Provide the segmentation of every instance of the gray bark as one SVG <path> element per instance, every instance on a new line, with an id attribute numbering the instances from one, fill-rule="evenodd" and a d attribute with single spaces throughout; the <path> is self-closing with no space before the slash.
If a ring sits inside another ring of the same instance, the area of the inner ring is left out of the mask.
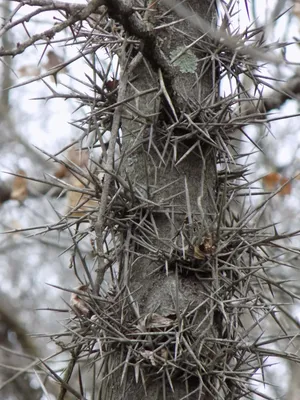
<path id="1" fill-rule="evenodd" d="M 164 317 L 171 317 L 180 320 L 180 316 L 190 312 L 194 319 L 191 329 L 192 347 L 195 354 L 208 356 L 209 351 L 204 344 L 207 335 L 216 335 L 209 299 L 207 295 L 210 284 L 203 282 L 193 274 L 182 274 L 179 267 L 172 264 L 172 253 L 179 251 L 192 251 L 193 247 L 202 242 L 204 235 L 212 231 L 216 215 L 215 201 L 216 185 L 216 163 L 214 150 L 195 139 L 184 142 L 178 138 L 180 132 L 165 130 L 164 118 L 168 118 L 166 110 L 172 114 L 164 96 L 156 91 L 131 102 L 131 107 L 127 107 L 122 121 L 123 141 L 123 148 L 121 168 L 131 187 L 140 194 L 140 219 L 132 224 L 130 246 L 133 256 L 125 255 L 129 260 L 128 266 L 121 265 L 121 280 L 130 293 L 141 320 L 154 313 Z M 102 387 L 99 399 L 180 399 L 184 397 L 191 399 L 210 399 L 211 395 L 204 389 L 202 380 L 181 372 L 175 368 L 171 385 L 163 369 L 159 372 L 154 368 L 148 367 L 143 370 L 143 377 L 136 378 L 136 368 L 128 368 L 124 384 L 119 384 L 123 370 L 122 365 L 127 353 L 116 353 L 106 365 L 106 374 L 121 366 Z M 193 49 L 199 60 L 196 73 L 182 73 L 178 67 L 171 67 L 169 76 L 163 75 L 170 97 L 177 112 L 191 112 L 191 106 L 196 110 L 207 102 L 212 104 L 215 99 L 212 66 L 200 60 L 206 53 Z M 180 46 L 186 46 L 202 34 L 191 27 L 187 20 L 176 25 L 176 29 L 169 27 L 157 33 L 157 39 L 161 44 L 161 49 L 166 59 L 171 59 L 171 51 Z M 150 54 L 148 60 L 146 56 L 133 71 L 127 93 L 127 97 L 159 86 L 159 74 L 154 65 L 155 61 Z M 190 5 L 194 11 L 211 20 L 212 12 L 209 1 L 190 1 Z M 194 149 L 188 154 L 189 147 L 194 145 Z M 173 14 L 166 22 L 175 19 Z M 169 271 L 164 268 L 166 262 L 169 266 Z M 198 305 L 198 311 L 192 312 Z"/>

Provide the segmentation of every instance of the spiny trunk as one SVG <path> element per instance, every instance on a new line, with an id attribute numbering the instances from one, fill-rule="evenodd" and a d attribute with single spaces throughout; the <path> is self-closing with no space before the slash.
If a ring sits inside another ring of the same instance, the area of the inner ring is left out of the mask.
<path id="1" fill-rule="evenodd" d="M 161 333 L 148 338 L 142 333 L 135 345 L 128 345 L 117 351 L 107 363 L 104 375 L 116 370 L 103 385 L 99 399 L 180 399 L 186 396 L 190 399 L 210 399 L 211 395 L 205 388 L 207 383 L 200 365 L 202 357 L 208 357 L 212 350 L 205 342 L 207 335 L 216 335 L 210 301 L 208 294 L 211 290 L 211 274 L 189 271 L 183 266 L 189 264 L 195 270 L 198 266 L 192 266 L 191 259 L 195 261 L 194 252 L 213 231 L 213 224 L 216 220 L 216 155 L 214 149 L 197 139 L 193 125 L 186 131 L 176 127 L 176 117 L 180 118 L 185 113 L 189 114 L 213 103 L 217 91 L 212 78 L 212 65 L 203 59 L 208 57 L 200 47 L 189 50 L 189 56 L 198 58 L 193 74 L 169 63 L 174 56 L 202 34 L 185 21 L 172 27 L 156 31 L 156 42 L 170 67 L 160 69 L 159 61 L 144 48 L 141 49 L 145 56 L 132 71 L 127 88 L 127 98 L 153 88 L 158 88 L 152 93 L 138 97 L 123 109 L 122 129 L 123 145 L 121 168 L 123 175 L 132 190 L 139 194 L 134 201 L 135 213 L 124 235 L 124 239 L 128 244 L 120 266 L 121 286 L 123 290 L 124 322 L 129 330 L 150 330 L 147 320 L 155 315 L 169 320 L 172 325 L 171 337 L 161 327 L 152 329 L 153 333 L 158 329 Z M 211 20 L 212 12 L 209 1 L 199 2 L 190 1 L 190 8 Z M 160 5 L 150 16 L 150 23 L 155 23 L 155 16 L 163 13 Z M 159 24 L 172 22 L 177 16 L 168 12 L 166 18 Z M 157 357 L 157 360 L 146 360 L 146 355 Z"/>

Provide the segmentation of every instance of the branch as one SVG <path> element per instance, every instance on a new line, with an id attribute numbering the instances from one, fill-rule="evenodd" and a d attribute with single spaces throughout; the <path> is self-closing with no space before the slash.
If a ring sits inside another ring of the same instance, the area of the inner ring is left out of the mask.
<path id="1" fill-rule="evenodd" d="M 295 75 L 287 80 L 288 81 L 277 90 L 273 90 L 272 94 L 262 99 L 262 101 L 265 111 L 269 111 L 273 109 L 280 108 L 287 100 L 291 99 L 295 99 L 300 93 L 300 71 L 297 71 Z"/>
<path id="2" fill-rule="evenodd" d="M 126 97 L 126 92 L 129 73 L 130 71 L 128 70 L 121 70 L 119 84 L 117 103 L 121 103 L 115 108 L 111 131 L 111 136 L 107 153 L 107 159 L 105 165 L 106 171 L 104 177 L 104 181 L 102 191 L 100 207 L 95 228 L 97 246 L 98 260 L 98 264 L 94 288 L 96 296 L 99 293 L 101 285 L 103 281 L 105 272 L 107 267 L 107 263 L 104 256 L 105 252 L 104 245 L 104 237 L 105 219 L 109 194 L 109 190 L 112 180 L 112 174 L 114 170 L 114 154 L 120 127 L 123 107 L 123 101 Z M 124 41 L 122 58 L 120 64 L 122 69 L 125 63 L 124 57 L 126 41 Z"/>
<path id="3" fill-rule="evenodd" d="M 70 3 L 61 1 L 51 0 L 12 0 L 14 1 L 22 4 L 23 5 L 36 6 L 41 7 L 48 6 L 52 7 L 53 11 L 58 9 L 63 10 L 71 14 L 75 12 L 82 11 L 82 10 L 87 7 L 83 4 Z"/>
<path id="4" fill-rule="evenodd" d="M 172 75 L 172 70 L 167 59 L 158 44 L 157 37 L 158 39 L 157 33 L 151 28 L 147 22 L 141 20 L 131 5 L 127 5 L 123 0 L 104 0 L 110 16 L 123 25 L 125 31 L 132 35 L 133 35 L 142 40 L 142 46 L 141 50 L 143 54 L 151 64 L 155 70 L 161 69 L 164 73 L 164 77 Z"/>
<path id="5" fill-rule="evenodd" d="M 103 0 L 91 0 L 88 5 L 82 8 L 78 8 L 77 5 L 73 8 L 72 5 L 62 2 L 58 2 L 46 0 L 32 1 L 28 0 L 24 2 L 20 0 L 20 2 L 31 5 L 40 5 L 36 3 L 39 3 L 45 5 L 52 3 L 57 6 L 60 5 L 62 6 L 62 11 L 66 9 L 68 14 L 72 15 L 63 22 L 59 24 L 56 24 L 51 28 L 41 33 L 36 34 L 31 37 L 26 41 L 22 43 L 18 44 L 16 48 L 8 50 L 0 49 L 0 56 L 15 56 L 24 52 L 25 50 L 36 42 L 43 39 L 49 41 L 58 33 L 77 22 L 84 20 L 92 14 L 96 12 L 99 7 L 104 4 Z M 59 10 L 59 8 L 55 8 L 53 5 L 53 10 Z M 4 25 L 4 30 L 6 29 Z"/>
<path id="6" fill-rule="evenodd" d="M 266 113 L 270 111 L 275 109 L 279 109 L 287 100 L 291 100 L 299 98 L 300 93 L 300 71 L 297 71 L 295 75 L 288 79 L 286 83 L 277 88 L 272 87 L 272 91 L 268 94 L 259 98 L 250 98 L 245 97 L 243 102 L 239 103 L 240 107 L 239 116 L 243 117 L 257 113 L 261 114 L 261 118 L 264 118 Z"/>

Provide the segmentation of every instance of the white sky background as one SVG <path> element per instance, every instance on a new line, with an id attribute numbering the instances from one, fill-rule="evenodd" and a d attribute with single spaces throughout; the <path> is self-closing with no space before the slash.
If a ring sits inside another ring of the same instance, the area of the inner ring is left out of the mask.
<path id="1" fill-rule="evenodd" d="M 69 124 L 70 121 L 83 117 L 84 113 L 89 111 L 88 107 L 72 114 L 76 104 L 73 100 L 64 101 L 55 99 L 48 102 L 29 100 L 33 98 L 49 96 L 51 92 L 43 83 L 39 82 L 11 90 L 10 97 L 11 103 L 14 107 L 14 117 L 17 122 L 18 132 L 30 143 L 51 153 L 55 153 L 83 133 Z M 300 152 L 300 117 L 275 122 L 270 124 L 272 135 L 268 135 L 268 145 L 274 165 L 266 165 L 261 157 L 257 158 L 256 171 L 260 176 L 270 171 L 276 166 L 289 166 L 293 160 L 297 162 L 289 169 L 294 172 L 299 168 Z M 292 41 L 292 37 L 300 37 L 300 21 L 289 12 L 275 26 L 271 25 L 267 29 L 269 43 L 283 40 Z M 9 170 L 14 172 L 19 168 L 29 171 L 29 175 L 34 173 L 34 167 L 28 158 L 17 154 L 3 154 L 0 164 L 0 170 Z M 44 49 L 40 44 L 29 49 L 23 54 L 16 57 L 14 66 L 16 75 L 22 66 L 37 66 Z M 278 2 L 274 0 L 256 0 L 257 17 L 256 25 L 270 23 L 271 11 Z M 298 214 L 300 206 L 299 199 L 300 182 L 296 181 L 293 190 L 292 195 L 280 200 L 291 210 Z M 267 66 L 262 72 L 267 76 L 278 77 L 293 75 L 298 65 L 288 67 L 282 66 L 275 67 Z M 85 74 L 90 74 L 90 69 L 80 60 L 68 67 L 68 74 L 82 80 L 87 81 Z M 233 23 L 239 26 L 241 31 L 249 25 L 249 20 L 244 5 L 244 1 L 240 0 L 240 11 Z M 63 48 L 58 44 L 52 47 L 56 53 L 66 60 L 75 56 L 80 47 L 76 50 L 74 46 Z M 276 110 L 272 113 L 289 115 L 299 112 L 297 101 L 288 101 L 280 110 Z M 297 45 L 287 46 L 286 58 L 291 62 L 298 62 L 300 58 L 300 47 Z M 73 80 L 65 74 L 61 73 L 57 76 L 59 81 L 67 85 L 77 87 L 78 83 Z M 58 283 L 55 274 L 48 277 L 43 275 L 35 275 L 42 285 L 46 282 Z M 48 27 L 44 20 L 41 24 L 29 25 L 31 35 Z M 60 84 L 56 85 L 50 78 L 45 78 L 46 82 L 59 92 L 67 93 L 69 91 Z M 254 126 L 248 128 L 248 132 L 252 139 L 259 141 L 259 134 Z M 19 32 L 19 36 L 15 36 L 15 44 L 25 38 L 24 32 Z M 229 94 L 229 86 L 224 82 L 223 87 L 224 95 Z M 16 84 L 32 78 L 22 77 L 15 80 Z M 283 10 L 289 8 L 291 4 L 286 0 Z M 99 52 L 97 56 L 105 58 L 105 51 Z M 50 220 L 55 218 L 55 214 L 47 216 Z M 251 13 L 251 2 L 247 4 Z M 46 56 L 40 63 L 46 62 Z M 19 211 L 15 210 L 16 216 Z M 49 47 L 46 52 L 52 48 Z"/>

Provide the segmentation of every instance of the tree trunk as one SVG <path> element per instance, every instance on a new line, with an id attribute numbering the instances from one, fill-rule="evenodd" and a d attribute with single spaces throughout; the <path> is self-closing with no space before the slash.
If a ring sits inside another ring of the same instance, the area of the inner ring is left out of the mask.
<path id="1" fill-rule="evenodd" d="M 143 59 L 136 55 L 137 65 L 130 73 L 125 97 L 137 96 L 123 109 L 122 128 L 123 148 L 121 156 L 121 168 L 123 177 L 136 195 L 132 205 L 133 215 L 124 236 L 127 248 L 120 266 L 121 286 L 123 290 L 126 329 L 136 333 L 136 343 L 118 350 L 107 363 L 104 375 L 111 373 L 101 390 L 100 399 L 206 399 L 215 398 L 213 380 L 200 364 L 212 355 L 210 347 L 206 342 L 206 337 L 217 334 L 214 324 L 214 316 L 209 295 L 213 287 L 212 271 L 201 271 L 201 250 L 204 242 L 212 246 L 213 227 L 216 220 L 216 156 L 214 148 L 199 139 L 199 133 L 192 125 L 187 128 L 175 120 L 185 114 L 191 115 L 197 111 L 200 120 L 206 106 L 213 104 L 218 93 L 217 83 L 213 79 L 213 66 L 200 41 L 178 60 L 189 64 L 196 60 L 193 72 L 186 72 L 176 60 L 173 65 L 169 62 L 175 55 L 202 35 L 187 20 L 165 29 L 157 30 L 149 52 L 146 39 L 142 45 Z M 211 21 L 213 13 L 209 1 L 190 1 L 189 5 L 195 12 Z M 150 24 L 155 22 L 155 16 L 166 12 L 166 18 L 158 24 L 173 22 L 178 17 L 153 3 L 154 10 L 150 8 Z M 148 94 L 139 96 L 153 88 L 159 88 Z M 120 84 L 128 71 L 124 68 Z M 128 310 L 128 295 L 130 299 L 131 311 Z M 163 64 L 166 59 L 169 65 Z"/>

